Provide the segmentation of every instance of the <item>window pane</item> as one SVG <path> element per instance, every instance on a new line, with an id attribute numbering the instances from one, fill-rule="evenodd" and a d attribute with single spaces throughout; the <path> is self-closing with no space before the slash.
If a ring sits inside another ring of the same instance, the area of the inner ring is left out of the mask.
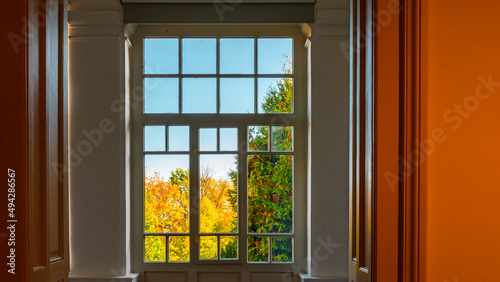
<path id="1" fill-rule="evenodd" d="M 179 113 L 179 82 L 177 78 L 144 78 L 145 90 L 145 107 L 144 109 L 145 113 Z"/>
<path id="2" fill-rule="evenodd" d="M 216 78 L 183 78 L 183 94 L 182 98 L 183 108 L 183 113 L 216 113 Z"/>
<path id="3" fill-rule="evenodd" d="M 178 74 L 179 64 L 179 44 L 178 39 L 170 38 L 148 38 L 144 40 L 145 48 L 145 65 L 144 74 Z"/>
<path id="4" fill-rule="evenodd" d="M 272 126 L 272 151 L 290 152 L 293 151 L 293 126 Z"/>
<path id="5" fill-rule="evenodd" d="M 168 138 L 169 146 L 168 150 L 171 151 L 189 151 L 189 146 L 190 142 L 189 137 L 189 126 L 169 126 Z"/>
<path id="6" fill-rule="evenodd" d="M 220 113 L 254 113 L 254 99 L 255 94 L 254 91 L 254 78 L 220 78 L 220 85 L 221 104 Z"/>
<path id="7" fill-rule="evenodd" d="M 262 38 L 258 40 L 258 74 L 281 74 L 285 73 L 287 74 L 292 73 L 292 68 L 293 52 L 293 39 L 289 38 Z"/>
<path id="8" fill-rule="evenodd" d="M 269 261 L 268 244 L 268 237 L 266 236 L 249 236 L 248 239 L 248 261 L 251 262 L 267 262 Z"/>
<path id="9" fill-rule="evenodd" d="M 217 151 L 217 129 L 215 128 L 202 128 L 201 130 L 200 128 L 199 141 L 200 151 Z"/>
<path id="10" fill-rule="evenodd" d="M 165 126 L 145 126 L 144 129 L 144 150 L 147 151 L 165 151 Z"/>
<path id="11" fill-rule="evenodd" d="M 248 233 L 292 233 L 293 229 L 292 225 L 293 219 L 293 178 L 292 173 L 293 157 L 289 155 L 254 155 L 248 157 Z"/>
<path id="12" fill-rule="evenodd" d="M 223 151 L 237 151 L 238 149 L 238 133 L 237 128 L 220 128 L 220 150 Z"/>
<path id="13" fill-rule="evenodd" d="M 258 113 L 293 113 L 293 79 L 289 78 L 258 78 Z"/>
<path id="14" fill-rule="evenodd" d="M 189 155 L 145 155 L 145 162 L 145 233 L 189 233 Z"/>
<path id="15" fill-rule="evenodd" d="M 227 155 L 200 155 L 200 233 L 236 233 L 238 220 L 237 213 L 237 201 L 238 197 L 237 188 L 237 155 L 225 154 Z"/>
<path id="16" fill-rule="evenodd" d="M 169 262 L 189 262 L 190 244 L 189 240 L 189 236 L 172 236 L 170 237 L 169 238 Z"/>
<path id="17" fill-rule="evenodd" d="M 276 236 L 278 237 L 271 237 L 272 245 L 272 262 L 292 262 L 293 260 L 293 238 L 288 236 L 286 237 Z"/>
<path id="18" fill-rule="evenodd" d="M 224 38 L 220 40 L 220 74 L 254 74 L 254 38 L 242 38 L 234 39 Z"/>
<path id="19" fill-rule="evenodd" d="M 221 236 L 220 239 L 221 240 L 220 245 L 220 258 L 223 259 L 238 259 L 238 237 L 234 236 Z"/>
<path id="20" fill-rule="evenodd" d="M 218 257 L 217 252 L 218 254 L 218 245 L 217 236 L 200 236 L 200 259 L 217 259 Z"/>
<path id="21" fill-rule="evenodd" d="M 216 38 L 199 39 L 191 38 L 182 40 L 183 50 L 182 58 L 183 66 L 183 74 L 216 74 Z"/>
<path id="22" fill-rule="evenodd" d="M 145 236 L 145 261 L 148 262 L 165 262 L 166 260 L 166 242 L 165 237 L 161 236 Z"/>
<path id="23" fill-rule="evenodd" d="M 248 129 L 248 151 L 269 151 L 269 127 L 267 126 L 249 126 Z"/>

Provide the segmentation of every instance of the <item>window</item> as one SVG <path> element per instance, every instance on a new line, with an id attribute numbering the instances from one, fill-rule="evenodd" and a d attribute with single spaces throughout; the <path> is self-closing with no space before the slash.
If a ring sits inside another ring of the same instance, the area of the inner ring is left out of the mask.
<path id="1" fill-rule="evenodd" d="M 296 34 L 261 35 L 244 33 L 236 35 L 219 31 L 215 36 L 201 32 L 193 35 L 143 36 L 142 68 L 141 77 L 144 89 L 143 108 L 136 111 L 140 121 L 140 139 L 141 153 L 136 160 L 142 164 L 140 173 L 134 173 L 137 185 L 134 195 L 141 197 L 140 201 L 135 197 L 134 202 L 141 207 L 142 218 L 140 232 L 143 265 L 188 265 L 211 264 L 270 265 L 294 265 L 297 251 L 303 253 L 304 185 L 305 110 L 302 66 L 300 66 L 300 88 L 296 87 Z"/>

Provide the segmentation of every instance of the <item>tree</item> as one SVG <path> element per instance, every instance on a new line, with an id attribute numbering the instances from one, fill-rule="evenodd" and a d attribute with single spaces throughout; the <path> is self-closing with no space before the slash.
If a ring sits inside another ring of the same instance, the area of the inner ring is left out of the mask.
<path id="1" fill-rule="evenodd" d="M 172 172 L 169 179 L 166 183 L 163 177 L 157 172 L 145 178 L 145 233 L 189 233 L 189 172 L 179 168 Z M 230 198 L 236 195 L 236 190 L 231 181 L 215 178 L 212 171 L 207 168 L 202 171 L 200 182 L 200 232 L 205 233 L 235 233 L 237 229 L 237 210 Z M 188 236 L 171 236 L 169 244 L 169 261 L 189 261 L 189 243 Z M 165 236 L 147 236 L 145 241 L 146 247 L 146 261 L 162 261 L 166 259 L 165 248 Z M 212 258 L 217 249 L 217 243 L 216 239 L 206 236 L 201 239 L 201 258 Z M 228 256 L 235 253 L 236 245 L 229 240 L 222 251 Z"/>
<path id="2" fill-rule="evenodd" d="M 251 155 L 248 160 L 248 233 L 293 233 L 293 156 L 284 154 L 270 155 Z M 189 233 L 189 171 L 178 168 L 172 172 L 167 182 L 158 172 L 145 178 L 145 233 Z M 200 233 L 237 233 L 237 171 L 229 171 L 229 180 L 215 178 L 212 170 L 208 167 L 203 169 L 200 178 Z M 272 148 L 274 152 L 293 152 L 292 144 L 293 130 L 291 126 L 272 127 L 271 133 L 267 127 L 257 127 L 249 133 L 249 148 L 254 151 L 267 150 L 270 133 L 272 136 Z M 293 83 L 291 78 L 283 78 L 276 81 L 276 86 L 269 87 L 261 108 L 266 113 L 291 113 L 293 109 Z M 287 262 L 292 260 L 292 238 L 285 236 L 274 236 L 271 248 L 273 261 Z M 166 261 L 165 236 L 146 236 L 146 261 Z M 189 236 L 172 236 L 169 245 L 169 261 L 189 261 Z M 269 246 L 265 236 L 250 236 L 248 248 L 250 261 L 267 261 Z M 200 236 L 200 259 L 217 258 L 217 238 L 213 236 Z M 221 236 L 221 258 L 237 258 L 238 244 L 236 236 Z M 286 61 L 283 65 L 284 74 L 291 74 L 291 61 L 285 56 Z"/>
<path id="3" fill-rule="evenodd" d="M 292 170 L 293 158 L 289 155 L 252 155 L 248 159 L 248 233 L 293 233 L 293 179 Z M 293 81 L 289 78 L 277 79 L 276 87 L 269 87 L 264 102 L 261 106 L 265 113 L 291 113 L 293 108 Z M 291 126 L 272 127 L 272 151 L 278 152 L 282 151 L 289 152 L 293 150 L 292 146 L 293 130 Z M 272 260 L 284 262 L 292 260 L 292 241 L 290 237 L 272 237 Z M 263 237 L 249 237 L 249 261 L 268 261 L 268 244 Z M 256 151 L 267 150 L 269 138 L 269 131 L 267 127 L 255 127 L 249 134 L 249 149 Z M 283 64 L 284 73 L 291 74 L 291 61 L 285 56 L 287 64 Z"/>

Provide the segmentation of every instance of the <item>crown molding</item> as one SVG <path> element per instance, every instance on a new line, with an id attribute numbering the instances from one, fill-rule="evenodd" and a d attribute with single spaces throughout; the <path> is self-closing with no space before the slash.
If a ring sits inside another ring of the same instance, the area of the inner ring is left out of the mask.
<path id="1" fill-rule="evenodd" d="M 122 19 L 121 15 L 119 11 L 68 11 L 68 22 L 70 26 L 118 26 L 123 25 Z"/>
<path id="2" fill-rule="evenodd" d="M 316 15 L 316 19 L 315 24 L 311 26 L 312 32 L 312 36 L 318 38 L 337 38 L 335 37 L 348 38 L 350 35 L 350 10 L 318 10 Z"/>
<path id="3" fill-rule="evenodd" d="M 126 24 L 124 28 L 124 33 L 125 37 L 129 39 L 134 35 L 138 25 L 136 24 Z"/>

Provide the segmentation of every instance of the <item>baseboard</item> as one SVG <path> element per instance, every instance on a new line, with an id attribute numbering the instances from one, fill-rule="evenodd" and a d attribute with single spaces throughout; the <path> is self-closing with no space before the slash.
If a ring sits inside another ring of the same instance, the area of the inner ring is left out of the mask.
<path id="1" fill-rule="evenodd" d="M 340 277 L 313 277 L 308 274 L 300 274 L 301 281 L 304 282 L 348 282 L 348 278 Z"/>
<path id="2" fill-rule="evenodd" d="M 70 276 L 69 279 L 70 282 L 139 282 L 139 274 L 128 274 L 130 275 L 122 276 L 102 276 L 98 277 L 84 276 Z"/>

